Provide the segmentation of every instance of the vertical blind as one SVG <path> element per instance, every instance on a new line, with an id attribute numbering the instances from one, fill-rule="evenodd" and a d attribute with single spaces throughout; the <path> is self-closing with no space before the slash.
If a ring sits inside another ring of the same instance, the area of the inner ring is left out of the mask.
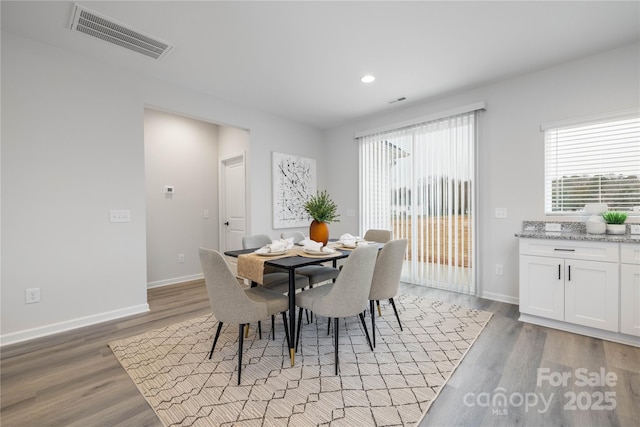
<path id="1" fill-rule="evenodd" d="M 371 228 L 392 229 L 394 238 L 408 238 L 409 244 L 402 275 L 402 281 L 473 294 L 475 290 L 473 269 L 474 261 L 474 234 L 473 225 L 475 178 L 475 151 L 477 111 L 469 112 L 413 125 L 394 130 L 359 137 L 360 181 L 360 222 L 363 232 Z"/>
<path id="2" fill-rule="evenodd" d="M 640 206 L 640 118 L 637 111 L 610 117 L 593 119 L 585 123 L 544 126 L 545 154 L 545 212 L 549 214 L 573 213 L 582 210 L 586 203 L 606 203 L 610 210 L 621 210 L 628 211 Z"/>

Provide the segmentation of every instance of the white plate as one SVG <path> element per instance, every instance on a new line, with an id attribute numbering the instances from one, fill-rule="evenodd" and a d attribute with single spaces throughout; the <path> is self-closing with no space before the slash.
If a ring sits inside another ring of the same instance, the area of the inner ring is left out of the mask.
<path id="1" fill-rule="evenodd" d="M 282 250 L 284 251 L 272 252 L 261 253 L 259 252 L 253 252 L 261 256 L 276 256 L 285 254 L 288 251 L 286 250 Z"/>
<path id="2" fill-rule="evenodd" d="M 304 252 L 306 253 L 314 255 L 331 255 L 331 253 L 325 252 L 321 250 L 319 251 L 307 249 L 305 247 Z"/>
<path id="3" fill-rule="evenodd" d="M 357 244 L 353 245 L 349 245 L 342 243 L 341 242 L 341 246 L 345 248 L 351 249 L 355 249 L 357 246 Z"/>

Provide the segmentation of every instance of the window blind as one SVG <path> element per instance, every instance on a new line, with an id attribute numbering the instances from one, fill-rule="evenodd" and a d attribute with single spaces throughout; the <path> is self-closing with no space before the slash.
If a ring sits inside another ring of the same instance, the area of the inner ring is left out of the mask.
<path id="1" fill-rule="evenodd" d="M 475 294 L 474 263 L 474 238 L 473 217 L 475 201 L 475 155 L 477 110 L 372 134 L 364 134 L 359 137 L 360 179 L 360 224 L 362 233 L 371 228 L 391 229 L 394 239 L 407 238 L 409 243 L 401 280 L 411 283 L 471 294 Z"/>
<path id="2" fill-rule="evenodd" d="M 640 206 L 640 117 L 636 111 L 613 118 L 595 119 L 588 122 L 554 127 L 546 127 L 545 133 L 545 213 L 550 214 L 569 214 L 583 210 L 585 203 L 606 203 L 610 210 L 630 211 Z"/>

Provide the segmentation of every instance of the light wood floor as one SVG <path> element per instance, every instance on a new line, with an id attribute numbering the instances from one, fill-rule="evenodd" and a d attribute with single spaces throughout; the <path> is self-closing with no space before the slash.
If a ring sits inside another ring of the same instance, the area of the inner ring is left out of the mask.
<path id="1" fill-rule="evenodd" d="M 433 404 L 420 426 L 515 425 L 538 426 L 633 426 L 640 418 L 640 349 L 517 322 L 517 306 L 409 285 L 402 285 L 401 292 L 426 296 L 443 301 L 493 312 L 494 316 Z M 160 422 L 120 365 L 108 347 L 108 342 L 181 321 L 209 312 L 206 290 L 202 281 L 149 290 L 149 313 L 4 347 L 1 351 L 1 401 L 0 424 L 4 426 L 161 426 Z M 585 368 L 589 371 L 598 371 L 602 368 L 617 375 L 616 386 L 575 386 L 575 369 Z M 544 384 L 537 388 L 537 368 L 548 368 L 550 373 L 572 373 L 566 387 Z M 612 392 L 617 407 L 613 410 L 587 410 L 578 408 L 594 401 L 605 391 Z M 549 406 L 546 411 L 542 402 L 525 410 L 518 396 L 533 402 L 533 393 L 543 397 Z M 575 393 L 580 397 L 575 410 L 565 409 L 565 393 Z M 491 399 L 501 393 L 509 400 L 507 406 L 490 406 Z"/>

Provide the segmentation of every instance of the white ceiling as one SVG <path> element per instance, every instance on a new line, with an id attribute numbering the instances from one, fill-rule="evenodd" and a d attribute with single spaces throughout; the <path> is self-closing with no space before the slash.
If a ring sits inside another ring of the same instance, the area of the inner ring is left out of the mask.
<path id="1" fill-rule="evenodd" d="M 126 1 L 97 1 L 79 2 L 82 6 L 176 45 L 167 57 L 157 61 L 68 29 L 73 2 L 2 1 L 2 30 L 61 47 L 140 74 L 155 76 L 240 105 L 265 111 L 323 129 L 334 127 L 357 118 L 466 88 L 473 87 L 637 41 L 640 37 L 640 1 L 550 1 L 472 2 L 442 1 L 310 2 Z M 358 80 L 367 72 L 376 75 L 378 80 L 368 86 Z M 399 97 L 407 97 L 406 101 L 388 104 Z"/>

